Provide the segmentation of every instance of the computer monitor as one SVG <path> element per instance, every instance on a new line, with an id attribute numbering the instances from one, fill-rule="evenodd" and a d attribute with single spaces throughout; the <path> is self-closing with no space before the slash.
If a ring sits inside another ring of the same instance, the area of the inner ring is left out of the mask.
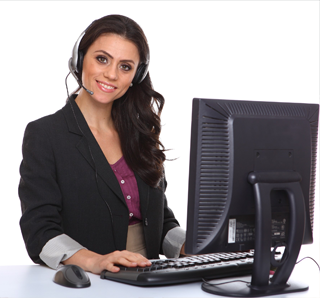
<path id="1" fill-rule="evenodd" d="M 314 216 L 316 160 L 319 108 L 318 104 L 263 102 L 195 98 L 193 102 L 189 174 L 189 186 L 188 199 L 186 253 L 191 254 L 238 251 L 255 249 L 255 256 L 250 287 L 244 285 L 242 290 L 232 288 L 231 284 L 214 288 L 203 285 L 203 289 L 209 292 L 229 296 L 261 296 L 280 293 L 307 290 L 307 286 L 287 284 L 300 250 L 301 244 L 313 243 L 312 235 Z M 281 263 L 274 259 L 275 251 L 280 245 L 285 247 Z M 269 279 L 270 263 L 278 268 L 270 281 Z"/>

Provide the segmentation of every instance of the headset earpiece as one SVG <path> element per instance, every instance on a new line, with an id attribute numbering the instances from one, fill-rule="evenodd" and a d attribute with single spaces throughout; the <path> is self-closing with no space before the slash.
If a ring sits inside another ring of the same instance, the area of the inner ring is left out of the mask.
<path id="1" fill-rule="evenodd" d="M 79 50 L 79 45 L 82 39 L 85 34 L 85 30 L 79 37 L 76 42 L 73 48 L 72 52 L 72 56 L 70 60 L 69 67 L 71 72 L 76 72 L 79 74 L 80 74 L 79 70 L 81 70 L 78 68 L 79 62 L 79 53 L 80 55 L 78 48 Z M 83 56 L 82 54 L 81 71 L 82 69 Z"/>
<path id="2" fill-rule="evenodd" d="M 78 52 L 79 56 L 78 54 L 77 68 L 76 70 L 78 74 L 81 74 L 82 73 L 83 63 L 84 56 L 82 51 L 80 51 Z"/>
<path id="3" fill-rule="evenodd" d="M 132 81 L 133 84 L 138 84 L 142 82 L 146 76 L 148 72 L 148 63 L 142 63 L 139 65 L 133 80 Z M 148 60 L 147 62 L 149 62 Z"/>

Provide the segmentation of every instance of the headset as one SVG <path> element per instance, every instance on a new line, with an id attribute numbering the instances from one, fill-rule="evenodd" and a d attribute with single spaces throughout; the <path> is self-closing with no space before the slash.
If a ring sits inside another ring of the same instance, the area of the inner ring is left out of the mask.
<path id="1" fill-rule="evenodd" d="M 82 33 L 77 40 L 73 48 L 72 52 L 72 56 L 69 60 L 68 66 L 70 71 L 80 86 L 85 90 L 91 95 L 93 95 L 93 91 L 91 91 L 84 87 L 81 81 L 77 76 L 76 73 L 81 75 L 82 69 L 84 56 L 83 52 L 79 51 L 79 46 L 83 37 L 85 34 L 87 30 L 94 22 L 85 30 Z M 135 75 L 132 81 L 132 84 L 139 84 L 144 80 L 148 73 L 149 61 L 150 61 L 149 57 L 149 55 L 150 57 L 149 50 L 148 51 L 145 63 L 140 63 L 138 67 Z"/>

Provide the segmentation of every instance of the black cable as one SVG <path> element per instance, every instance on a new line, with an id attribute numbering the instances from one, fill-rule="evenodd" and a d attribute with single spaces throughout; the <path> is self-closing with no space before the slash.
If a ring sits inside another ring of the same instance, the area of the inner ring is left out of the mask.
<path id="1" fill-rule="evenodd" d="M 234 280 L 226 282 L 219 283 L 213 284 L 208 282 L 210 281 L 208 281 L 203 278 L 202 277 L 202 281 L 207 285 L 212 286 L 217 286 L 231 283 L 238 282 L 244 283 L 248 285 L 251 283 L 241 280 Z"/>
<path id="2" fill-rule="evenodd" d="M 306 259 L 310 259 L 315 262 L 315 263 L 317 266 L 320 272 L 320 267 L 318 263 L 317 264 L 317 260 L 316 262 L 312 257 L 305 257 L 300 260 L 296 262 L 296 265 L 305 260 Z"/>

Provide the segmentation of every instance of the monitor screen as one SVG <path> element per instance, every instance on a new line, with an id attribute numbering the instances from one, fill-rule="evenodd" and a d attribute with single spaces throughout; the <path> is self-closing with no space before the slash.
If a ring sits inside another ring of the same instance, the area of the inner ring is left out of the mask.
<path id="1" fill-rule="evenodd" d="M 242 251 L 257 248 L 256 237 L 270 238 L 270 247 L 286 246 L 288 242 L 300 242 L 300 240 L 292 240 L 295 229 L 301 227 L 301 244 L 313 243 L 312 236 L 314 213 L 316 160 L 319 108 L 317 104 L 262 102 L 194 98 L 193 102 L 189 174 L 186 253 L 197 254 L 219 252 Z M 260 217 L 265 217 L 264 210 L 257 209 L 266 200 L 270 206 L 270 219 L 264 228 L 260 226 Z M 301 197 L 303 210 L 293 213 L 292 200 L 293 196 Z M 262 196 L 262 188 L 265 184 L 273 186 Z M 295 185 L 292 191 L 290 185 Z"/>

